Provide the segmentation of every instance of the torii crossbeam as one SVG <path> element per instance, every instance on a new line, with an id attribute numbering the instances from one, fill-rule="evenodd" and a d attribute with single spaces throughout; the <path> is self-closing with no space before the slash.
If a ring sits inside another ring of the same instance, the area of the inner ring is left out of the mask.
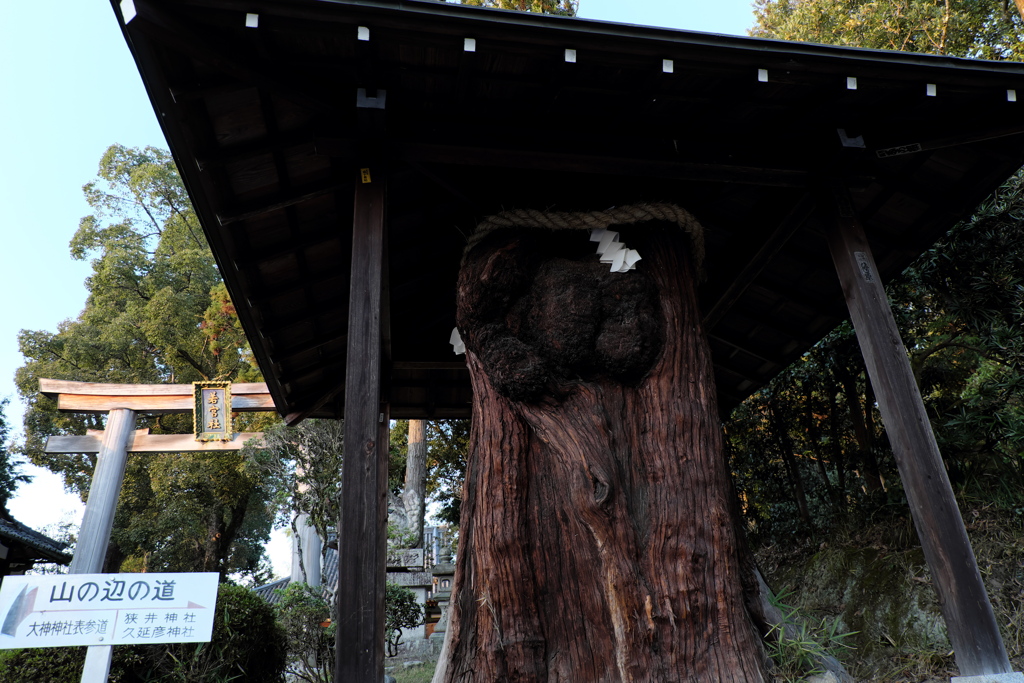
<path id="1" fill-rule="evenodd" d="M 91 430 L 84 436 L 50 436 L 44 450 L 48 453 L 97 453 L 98 457 L 70 571 L 79 574 L 101 573 L 110 537 L 129 452 L 146 452 L 155 453 L 239 450 L 249 439 L 262 437 L 262 433 L 234 433 L 224 429 L 215 438 L 202 431 L 210 425 L 200 424 L 196 435 L 150 435 L 148 429 L 135 430 L 136 415 L 192 412 L 197 406 L 197 397 L 211 393 L 218 428 L 230 427 L 230 412 L 266 412 L 276 409 L 264 383 L 197 383 L 215 385 L 201 388 L 191 384 L 146 385 L 142 384 L 112 384 L 40 379 L 40 393 L 57 401 L 58 411 L 77 413 L 107 413 L 105 430 Z M 112 653 L 111 646 L 89 646 L 81 683 L 104 683 L 108 677 Z M 209 440 L 198 440 L 201 435 Z"/>

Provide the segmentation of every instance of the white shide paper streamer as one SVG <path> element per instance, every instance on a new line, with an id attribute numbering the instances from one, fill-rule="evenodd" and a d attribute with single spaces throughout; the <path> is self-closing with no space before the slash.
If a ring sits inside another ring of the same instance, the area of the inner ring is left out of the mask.
<path id="1" fill-rule="evenodd" d="M 456 355 L 460 355 L 465 354 L 466 348 L 457 327 L 453 329 L 450 338 L 450 342 Z"/>
<path id="2" fill-rule="evenodd" d="M 600 262 L 610 264 L 610 272 L 622 273 L 635 269 L 635 265 L 641 258 L 637 251 L 626 247 L 627 246 L 619 241 L 619 232 L 604 229 L 593 229 L 589 240 L 598 243 L 597 252 L 600 256 Z"/>
<path id="3" fill-rule="evenodd" d="M 600 256 L 600 262 L 610 264 L 610 272 L 624 273 L 635 269 L 635 265 L 641 258 L 637 251 L 626 247 L 627 246 L 619 241 L 619 232 L 604 229 L 595 229 L 591 231 L 590 241 L 598 243 L 597 252 Z M 462 355 L 467 350 L 457 327 L 452 330 L 449 341 L 456 355 Z"/>

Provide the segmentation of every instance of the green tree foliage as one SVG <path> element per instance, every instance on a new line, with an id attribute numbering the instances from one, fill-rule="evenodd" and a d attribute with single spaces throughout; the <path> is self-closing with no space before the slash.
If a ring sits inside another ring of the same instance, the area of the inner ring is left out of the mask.
<path id="1" fill-rule="evenodd" d="M 1024 176 L 1017 174 L 886 288 L 952 482 L 963 492 L 1016 510 L 1024 503 L 1024 342 L 1020 334 L 1024 320 Z M 891 511 L 906 511 L 901 486 L 852 331 L 845 324 L 736 410 L 726 430 L 741 500 L 755 537 L 766 542 L 811 537 Z M 1013 6 L 991 2 L 820 2 L 816 0 L 766 0 L 759 3 L 753 35 L 880 48 L 891 47 L 937 53 L 1005 59 L 1019 58 L 1021 21 Z"/>
<path id="2" fill-rule="evenodd" d="M 751 538 L 756 542 L 799 541 L 823 534 L 844 523 L 868 515 L 891 499 L 888 483 L 898 479 L 851 326 L 843 325 L 735 410 L 726 428 L 726 443 Z"/>
<path id="3" fill-rule="evenodd" d="M 757 0 L 755 7 L 756 26 L 749 31 L 751 36 L 778 39 L 1000 60 L 1024 58 L 1024 23 L 1016 9 L 1003 0 L 964 0 L 957 2 L 944 0 Z"/>
<path id="4" fill-rule="evenodd" d="M 9 516 L 6 507 L 7 503 L 14 494 L 18 486 L 22 483 L 27 483 L 31 479 L 20 471 L 14 455 L 8 444 L 9 434 L 9 428 L 5 414 L 9 400 L 5 398 L 0 401 L 0 515 Z"/>
<path id="5" fill-rule="evenodd" d="M 415 596 L 411 590 L 387 581 L 385 596 L 385 642 L 388 656 L 394 656 L 398 654 L 398 649 L 401 644 L 401 630 L 415 627 L 423 623 L 424 615 L 422 606 L 416 602 Z"/>
<path id="6" fill-rule="evenodd" d="M 427 422 L 427 496 L 439 506 L 435 515 L 439 521 L 452 527 L 458 526 L 460 517 L 469 441 L 470 419 L 451 419 Z"/>
<path id="7" fill-rule="evenodd" d="M 69 246 L 74 259 L 91 259 L 92 273 L 86 282 L 89 297 L 79 317 L 60 323 L 57 332 L 21 330 L 18 341 L 26 363 L 15 375 L 20 394 L 27 404 L 25 452 L 32 462 L 62 475 L 66 486 L 86 497 L 96 456 L 43 454 L 42 445 L 48 435 L 84 433 L 87 428 L 102 428 L 102 416 L 59 414 L 53 402 L 39 395 L 37 378 L 123 383 L 185 383 L 201 380 L 259 381 L 259 376 L 216 266 L 169 153 L 150 147 L 139 149 L 112 145 L 102 157 L 97 179 L 83 188 L 93 213 L 83 218 Z M 160 570 L 254 572 L 272 521 L 266 505 L 270 492 L 238 453 L 131 456 L 106 569 Z M 138 427 L 150 427 L 153 433 L 189 433 L 192 428 L 190 415 L 167 415 L 154 418 L 140 417 Z M 242 418 L 241 429 L 259 429 L 251 418 Z"/>
<path id="8" fill-rule="evenodd" d="M 277 424 L 265 430 L 262 444 L 250 443 L 242 450 L 251 467 L 261 472 L 268 485 L 275 491 L 274 506 L 280 522 L 291 522 L 298 513 L 307 513 L 320 538 L 327 539 L 329 530 L 335 529 L 340 512 L 338 504 L 343 473 L 344 424 L 342 420 L 324 420 L 308 419 L 293 427 Z"/>
<path id="9" fill-rule="evenodd" d="M 311 587 L 303 583 L 292 583 L 283 591 L 277 591 L 282 595 L 275 608 L 278 620 L 285 634 L 289 656 L 288 660 L 287 673 L 296 680 L 312 683 L 331 683 L 333 679 L 333 670 L 335 659 L 335 634 L 336 628 L 331 619 L 331 610 L 320 589 Z"/>
<path id="10" fill-rule="evenodd" d="M 575 16 L 579 5 L 579 0 L 462 0 L 462 4 L 467 5 L 519 11 L 552 14 L 566 16 Z"/>
<path id="11" fill-rule="evenodd" d="M 1020 499 L 1024 484 L 1024 340 L 1020 334 L 1024 320 L 1024 176 L 1019 172 L 977 209 L 973 218 L 958 225 L 906 272 L 892 292 L 908 342 L 912 363 L 952 479 L 977 491 L 1000 489 L 1012 500 Z"/>
<path id="12" fill-rule="evenodd" d="M 175 644 L 161 648 L 156 647 L 145 654 L 151 668 L 163 676 L 152 680 L 162 683 L 192 683 L 196 681 L 215 682 L 237 680 L 252 683 L 283 683 L 287 649 L 286 638 L 277 621 L 274 609 L 255 593 L 244 587 L 226 584 L 220 584 L 212 638 L 210 644 Z"/>
<path id="13" fill-rule="evenodd" d="M 427 420 L 426 427 L 427 457 L 427 474 L 426 489 L 428 500 L 437 505 L 435 517 L 441 523 L 457 527 L 461 508 L 462 490 L 465 474 L 471 421 L 466 419 Z M 408 437 L 408 421 L 400 420 L 395 422 L 390 435 L 389 486 L 394 494 L 403 489 Z"/>
<path id="14" fill-rule="evenodd" d="M 333 679 L 333 669 L 335 657 L 335 628 L 332 607 L 323 596 L 321 590 L 302 583 L 292 583 L 284 591 L 278 591 L 282 597 L 276 606 L 277 619 L 284 632 L 288 645 L 289 658 L 287 672 L 296 679 L 310 683 L 330 683 Z M 385 637 L 389 657 L 397 654 L 401 639 L 401 630 L 414 627 L 423 623 L 424 609 L 416 602 L 414 593 L 407 588 L 387 582 L 385 596 Z"/>

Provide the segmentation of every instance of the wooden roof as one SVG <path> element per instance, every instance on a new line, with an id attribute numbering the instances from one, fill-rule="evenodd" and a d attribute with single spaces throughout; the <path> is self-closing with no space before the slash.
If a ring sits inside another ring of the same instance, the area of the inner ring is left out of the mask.
<path id="1" fill-rule="evenodd" d="M 71 555 L 67 552 L 68 544 L 53 539 L 21 523 L 0 509 L 0 555 L 0 580 L 3 575 L 22 574 L 38 563 L 50 563 L 66 565 L 71 562 Z"/>
<path id="2" fill-rule="evenodd" d="M 739 38 L 406 0 L 137 0 L 125 33 L 278 409 L 292 418 L 342 415 L 353 189 L 366 156 L 383 159 L 388 168 L 388 269 L 385 333 L 392 417 L 468 417 L 471 397 L 465 365 L 447 343 L 454 324 L 454 285 L 465 238 L 479 218 L 509 208 L 591 210 L 644 201 L 674 202 L 695 214 L 707 230 L 707 279 L 700 291 L 722 410 L 730 409 L 790 363 L 847 316 L 823 233 L 832 218 L 830 182 L 850 189 L 884 277 L 894 276 L 1024 162 L 1024 101 L 1024 65 Z"/>

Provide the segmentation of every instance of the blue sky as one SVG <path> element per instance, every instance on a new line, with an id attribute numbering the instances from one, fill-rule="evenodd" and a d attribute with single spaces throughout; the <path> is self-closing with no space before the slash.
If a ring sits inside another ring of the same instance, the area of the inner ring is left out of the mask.
<path id="1" fill-rule="evenodd" d="M 0 331 L 0 396 L 12 399 L 6 415 L 13 426 L 20 427 L 22 410 L 12 377 L 23 361 L 17 349 L 17 334 L 20 329 L 56 330 L 61 321 L 77 317 L 85 302 L 84 280 L 90 271 L 87 263 L 72 261 L 67 247 L 80 219 L 89 212 L 80 188 L 94 177 L 101 154 L 110 144 L 167 146 L 110 6 L 105 0 L 54 0 L 42 8 L 39 3 L 6 1 L 0 14 L 0 207 L 0 291 L 4 292 Z M 586 18 L 743 36 L 753 22 L 751 0 L 580 0 L 580 16 Z M 65 495 L 56 476 L 31 467 L 37 481 L 21 488 L 9 507 L 16 518 L 36 528 L 58 522 L 65 514 L 80 522 L 81 508 L 75 497 Z"/>

